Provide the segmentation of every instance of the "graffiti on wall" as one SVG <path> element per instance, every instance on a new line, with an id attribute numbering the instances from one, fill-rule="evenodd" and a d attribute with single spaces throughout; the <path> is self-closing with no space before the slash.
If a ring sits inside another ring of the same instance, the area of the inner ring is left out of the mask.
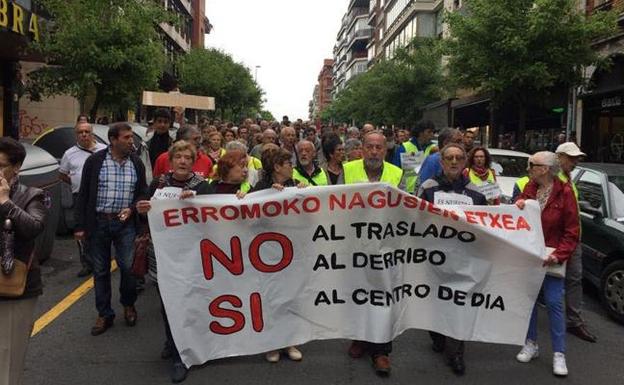
<path id="1" fill-rule="evenodd" d="M 38 137 L 41 133 L 48 129 L 49 125 L 45 121 L 40 120 L 38 116 L 30 116 L 26 110 L 19 110 L 19 130 L 20 138 L 25 139 L 34 139 Z"/>

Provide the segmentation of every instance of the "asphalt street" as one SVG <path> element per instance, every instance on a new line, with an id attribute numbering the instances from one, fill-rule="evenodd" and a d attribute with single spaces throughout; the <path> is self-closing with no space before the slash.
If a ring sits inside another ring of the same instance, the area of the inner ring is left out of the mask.
<path id="1" fill-rule="evenodd" d="M 520 364 L 514 358 L 520 347 L 477 343 L 468 343 L 466 349 L 467 374 L 461 378 L 456 377 L 445 364 L 441 356 L 431 351 L 429 336 L 425 331 L 411 330 L 396 338 L 392 355 L 392 372 L 389 378 L 376 377 L 368 358 L 353 360 L 346 354 L 349 344 L 347 340 L 313 341 L 300 347 L 305 357 L 301 363 L 292 362 L 284 357 L 278 364 L 270 364 L 260 355 L 224 359 L 211 362 L 191 370 L 185 384 L 381 384 L 548 384 L 557 383 L 578 384 L 624 384 L 624 325 L 619 325 L 608 318 L 598 302 L 596 295 L 590 291 L 585 294 L 585 315 L 591 330 L 596 332 L 600 342 L 591 344 L 568 335 L 567 363 L 570 374 L 565 380 L 552 376 L 552 356 L 545 309 L 540 310 L 539 340 L 541 351 L 540 358 L 528 364 Z M 92 290 L 31 339 L 24 376 L 24 385 L 123 384 L 169 384 L 169 362 L 159 359 L 164 340 L 164 332 L 157 293 L 154 287 L 149 285 L 136 302 L 140 320 L 135 328 L 124 325 L 122 308 L 118 301 L 118 293 L 114 290 L 114 303 L 118 318 L 114 327 L 99 337 L 92 337 L 89 333 L 97 315 Z M 46 312 L 85 281 L 75 276 L 80 267 L 75 243 L 70 238 L 58 238 L 53 255 L 43 266 L 45 293 L 37 303 L 37 318 Z M 118 276 L 114 273 L 113 289 L 118 287 Z"/>

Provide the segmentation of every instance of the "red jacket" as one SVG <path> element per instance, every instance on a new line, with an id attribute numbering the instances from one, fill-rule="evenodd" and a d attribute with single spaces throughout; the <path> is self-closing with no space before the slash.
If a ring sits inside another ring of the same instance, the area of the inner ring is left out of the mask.
<path id="1" fill-rule="evenodd" d="M 212 172 L 212 162 L 208 156 L 202 152 L 197 152 L 197 158 L 195 162 L 192 167 L 192 171 L 202 178 L 207 178 L 211 176 Z M 164 174 L 172 171 L 169 160 L 169 156 L 168 152 L 163 152 L 165 153 L 160 154 L 156 160 L 153 168 L 152 173 L 153 178 L 157 178 Z"/>
<path id="2" fill-rule="evenodd" d="M 578 208 L 572 188 L 568 183 L 563 183 L 557 178 L 555 178 L 550 196 L 546 205 L 541 212 L 541 218 L 546 247 L 551 247 L 556 249 L 553 253 L 561 263 L 569 259 L 577 246 L 580 238 L 580 228 Z M 519 199 L 536 199 L 537 184 L 531 180 L 526 186 Z"/>

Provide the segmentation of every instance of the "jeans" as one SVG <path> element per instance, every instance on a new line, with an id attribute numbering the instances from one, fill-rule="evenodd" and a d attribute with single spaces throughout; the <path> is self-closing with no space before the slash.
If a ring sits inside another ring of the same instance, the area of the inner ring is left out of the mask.
<path id="1" fill-rule="evenodd" d="M 112 318 L 116 315 L 111 306 L 111 246 L 115 247 L 115 257 L 121 275 L 120 292 L 120 301 L 123 306 L 133 306 L 137 297 L 135 277 L 130 272 L 133 261 L 133 249 L 136 230 L 132 221 L 123 223 L 116 218 L 107 218 L 99 215 L 96 221 L 96 229 L 89 236 L 90 253 L 93 261 L 93 269 L 96 307 L 100 317 Z"/>
<path id="2" fill-rule="evenodd" d="M 565 318 L 563 305 L 564 293 L 564 279 L 546 275 L 542 287 L 544 298 L 548 313 L 549 319 L 551 340 L 553 352 L 558 352 L 565 353 Z M 527 338 L 533 341 L 537 341 L 537 307 L 534 305 L 530 321 Z"/>

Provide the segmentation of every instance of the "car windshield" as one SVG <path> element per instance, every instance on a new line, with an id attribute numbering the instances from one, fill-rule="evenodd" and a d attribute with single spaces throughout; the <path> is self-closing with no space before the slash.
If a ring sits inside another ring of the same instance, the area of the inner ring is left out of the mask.
<path id="1" fill-rule="evenodd" d="M 615 217 L 618 222 L 624 222 L 624 175 L 608 175 L 610 195 L 612 199 L 613 205 L 613 217 Z"/>
<path id="2" fill-rule="evenodd" d="M 497 176 L 510 177 L 514 177 L 518 178 L 527 175 L 528 157 L 508 155 L 492 155 L 492 167 L 495 171 Z"/>

